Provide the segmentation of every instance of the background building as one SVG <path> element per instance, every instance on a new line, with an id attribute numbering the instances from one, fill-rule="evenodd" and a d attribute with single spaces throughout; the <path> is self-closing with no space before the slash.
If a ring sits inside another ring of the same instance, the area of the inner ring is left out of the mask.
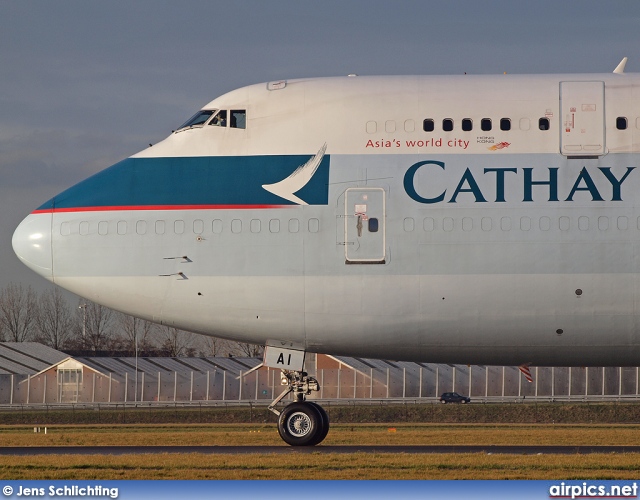
<path id="1" fill-rule="evenodd" d="M 258 402 L 267 404 L 284 390 L 280 383 L 280 371 L 261 366 L 261 359 L 232 357 L 73 357 L 41 344 L 30 342 L 0 342 L 0 405 L 143 403 L 147 404 L 207 402 Z M 532 382 L 528 382 L 517 367 L 476 366 L 402 362 L 308 354 L 305 368 L 319 380 L 322 389 L 310 397 L 325 400 L 391 400 L 406 399 L 433 402 L 443 392 L 455 391 L 471 397 L 473 401 L 554 400 L 598 400 L 639 399 L 639 368 L 581 368 L 531 367 Z"/>

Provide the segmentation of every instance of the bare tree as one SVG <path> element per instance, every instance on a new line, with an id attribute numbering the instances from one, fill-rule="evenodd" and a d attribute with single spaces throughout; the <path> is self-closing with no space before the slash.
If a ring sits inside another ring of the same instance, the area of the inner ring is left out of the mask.
<path id="1" fill-rule="evenodd" d="M 39 341 L 55 349 L 62 349 L 72 334 L 72 321 L 69 303 L 64 297 L 60 289 L 56 288 L 43 292 L 40 296 L 38 313 L 36 317 L 36 324 L 38 332 L 36 338 Z"/>
<path id="2" fill-rule="evenodd" d="M 143 351 L 147 351 L 153 348 L 153 333 L 156 328 L 155 324 L 145 320 L 132 316 L 124 314 L 120 314 L 118 320 L 119 325 L 123 334 L 123 338 L 126 349 L 132 352 L 136 350 L 136 342 L 138 350 Z"/>
<path id="3" fill-rule="evenodd" d="M 114 348 L 115 340 L 113 333 L 113 323 L 115 312 L 107 307 L 80 298 L 78 306 L 78 324 L 77 328 L 81 342 L 82 348 L 92 350 L 94 353 Z"/>
<path id="4" fill-rule="evenodd" d="M 38 311 L 38 306 L 35 293 L 30 286 L 25 288 L 19 284 L 11 283 L 0 293 L 0 325 L 2 329 L 2 336 L 5 340 L 17 342 L 23 342 L 29 340 L 34 337 L 35 331 L 35 322 Z"/>
<path id="5" fill-rule="evenodd" d="M 264 346 L 256 344 L 236 342 L 233 344 L 234 352 L 241 356 L 253 358 L 262 358 L 264 353 Z"/>
<path id="6" fill-rule="evenodd" d="M 215 337 L 207 336 L 202 335 L 201 348 L 201 355 L 204 357 L 215 357 L 226 356 L 230 351 L 229 341 Z"/>
<path id="7" fill-rule="evenodd" d="M 169 357 L 190 356 L 195 355 L 196 350 L 193 345 L 195 336 L 193 333 L 180 330 L 174 327 L 164 325 L 160 328 L 161 344 L 161 348 Z"/>

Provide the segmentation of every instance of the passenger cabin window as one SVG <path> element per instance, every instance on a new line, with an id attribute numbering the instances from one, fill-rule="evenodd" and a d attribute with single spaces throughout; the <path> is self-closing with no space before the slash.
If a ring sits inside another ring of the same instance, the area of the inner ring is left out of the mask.
<path id="1" fill-rule="evenodd" d="M 549 130 L 550 126 L 550 123 L 548 118 L 540 118 L 539 121 L 539 129 L 542 130 Z"/>
<path id="2" fill-rule="evenodd" d="M 492 129 L 492 123 L 491 119 L 487 118 L 483 118 L 481 121 L 481 130 L 484 131 L 491 131 Z"/>
<path id="3" fill-rule="evenodd" d="M 442 125 L 443 131 L 448 131 L 446 132 L 452 131 L 454 127 L 454 123 L 452 119 L 443 119 Z"/>
<path id="4" fill-rule="evenodd" d="M 465 131 L 472 131 L 473 127 L 473 124 L 472 119 L 468 118 L 464 118 L 462 121 L 462 130 Z"/>
<path id="5" fill-rule="evenodd" d="M 426 132 L 433 132 L 435 128 L 434 121 L 433 119 L 425 119 L 423 122 L 423 130 Z"/>
<path id="6" fill-rule="evenodd" d="M 246 129 L 246 110 L 230 110 L 230 128 Z"/>
<path id="7" fill-rule="evenodd" d="M 626 130 L 628 125 L 627 118 L 625 117 L 617 117 L 616 120 L 616 128 L 619 130 Z"/>
<path id="8" fill-rule="evenodd" d="M 215 112 L 215 110 L 203 110 L 198 112 L 177 129 L 177 131 L 188 128 L 199 127 L 203 126 L 206 122 Z"/>
<path id="9" fill-rule="evenodd" d="M 209 125 L 213 126 L 226 127 L 227 125 L 227 111 L 225 110 L 220 110 L 214 117 L 209 124 Z"/>
<path id="10" fill-rule="evenodd" d="M 508 118 L 502 118 L 500 121 L 500 130 L 504 131 L 508 131 L 511 130 L 511 120 Z"/>

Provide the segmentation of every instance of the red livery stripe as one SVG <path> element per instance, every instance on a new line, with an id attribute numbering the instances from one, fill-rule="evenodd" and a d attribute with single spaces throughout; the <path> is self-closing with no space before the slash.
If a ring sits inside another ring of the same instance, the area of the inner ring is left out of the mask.
<path id="1" fill-rule="evenodd" d="M 92 212 L 111 211 L 132 211 L 171 210 L 240 210 L 291 208 L 300 205 L 148 205 L 144 206 L 105 206 L 83 207 L 57 208 L 38 209 L 32 212 L 33 214 L 46 213 Z"/>

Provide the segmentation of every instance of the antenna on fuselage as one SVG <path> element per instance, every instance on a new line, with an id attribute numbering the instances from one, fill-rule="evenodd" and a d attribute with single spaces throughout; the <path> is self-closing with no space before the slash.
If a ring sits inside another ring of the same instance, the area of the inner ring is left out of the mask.
<path id="1" fill-rule="evenodd" d="M 625 67 L 628 59 L 627 57 L 624 57 L 622 60 L 614 70 L 613 73 L 616 74 L 624 74 Z"/>

